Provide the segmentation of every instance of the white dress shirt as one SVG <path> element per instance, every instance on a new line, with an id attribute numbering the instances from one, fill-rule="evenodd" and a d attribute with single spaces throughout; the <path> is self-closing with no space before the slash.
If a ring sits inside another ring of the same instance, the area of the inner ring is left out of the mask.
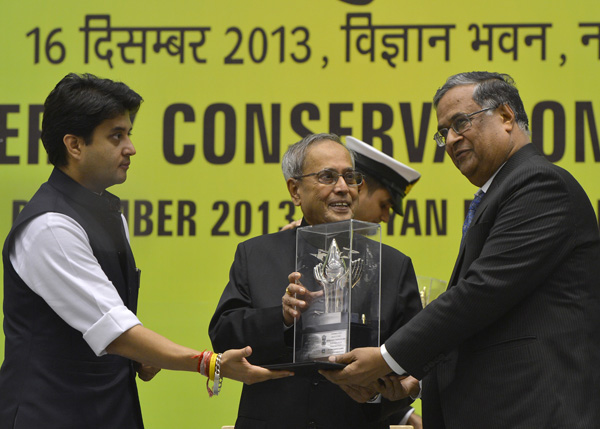
<path id="1" fill-rule="evenodd" d="M 74 219 L 62 214 L 49 212 L 35 218 L 23 226 L 15 235 L 14 245 L 9 252 L 11 263 L 17 273 L 30 289 L 40 296 L 66 323 L 83 334 L 83 338 L 98 357 L 106 353 L 106 347 L 114 340 L 132 327 L 141 323 L 135 314 L 125 306 L 116 289 L 103 271 L 94 255 L 85 231 Z M 122 217 L 128 242 L 129 238 L 126 220 Z"/>

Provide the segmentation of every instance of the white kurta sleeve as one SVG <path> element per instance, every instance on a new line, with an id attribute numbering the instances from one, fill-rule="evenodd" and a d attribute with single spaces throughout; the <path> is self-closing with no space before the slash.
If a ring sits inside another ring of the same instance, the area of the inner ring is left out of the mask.
<path id="1" fill-rule="evenodd" d="M 57 213 L 46 213 L 33 219 L 16 232 L 14 246 L 10 251 L 10 260 L 16 272 L 32 291 L 39 295 L 66 323 L 83 334 L 83 338 L 98 357 L 106 353 L 106 347 L 115 339 L 132 327 L 141 323 L 134 313 L 125 306 L 117 291 L 100 266 L 92 251 L 87 234 L 81 226 L 70 217 Z"/>

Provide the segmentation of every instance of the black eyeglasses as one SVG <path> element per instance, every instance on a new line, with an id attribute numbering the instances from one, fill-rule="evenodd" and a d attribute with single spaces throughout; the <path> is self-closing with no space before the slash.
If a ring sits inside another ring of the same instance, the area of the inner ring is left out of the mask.
<path id="1" fill-rule="evenodd" d="M 327 185 L 334 185 L 337 183 L 340 176 L 344 178 L 346 185 L 351 186 L 356 186 L 362 184 L 363 180 L 363 174 L 354 170 L 348 170 L 341 174 L 334 170 L 329 169 L 325 169 L 318 172 L 294 177 L 295 179 L 299 180 L 305 177 L 312 176 L 316 176 L 318 182 Z"/>
<path id="2" fill-rule="evenodd" d="M 494 107 L 490 107 L 468 114 L 460 114 L 455 117 L 450 126 L 454 132 L 460 135 L 472 127 L 472 122 L 470 118 L 477 114 L 490 110 L 494 109 Z M 450 128 L 442 128 L 435 133 L 433 137 L 436 142 L 438 146 L 443 147 L 446 145 L 446 139 Z"/>

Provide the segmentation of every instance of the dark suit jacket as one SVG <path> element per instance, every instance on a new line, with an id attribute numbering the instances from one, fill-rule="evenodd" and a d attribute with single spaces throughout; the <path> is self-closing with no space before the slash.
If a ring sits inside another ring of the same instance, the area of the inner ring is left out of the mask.
<path id="1" fill-rule="evenodd" d="M 230 278 L 210 324 L 209 333 L 214 349 L 218 351 L 250 345 L 254 349 L 249 361 L 255 364 L 270 364 L 292 361 L 291 341 L 286 342 L 281 301 L 288 283 L 288 275 L 295 270 L 295 229 L 254 238 L 239 244 L 230 273 Z M 320 376 L 309 378 L 297 376 L 250 385 L 244 385 L 235 428 L 306 428 L 389 427 L 389 423 L 369 423 L 380 418 L 381 406 L 369 404 L 358 404 L 337 386 L 330 383 Z M 387 246 L 382 246 L 382 272 L 381 333 L 382 341 L 416 314 L 422 308 L 412 264 L 408 257 Z M 287 334 L 293 335 L 293 329 L 288 329 Z"/>
<path id="2" fill-rule="evenodd" d="M 585 191 L 568 172 L 548 162 L 530 143 L 512 156 L 497 174 L 477 211 L 460 250 L 448 289 L 402 329 L 385 342 L 386 348 L 403 368 L 418 378 L 425 376 L 423 394 L 424 426 L 428 429 L 445 428 L 597 428 L 600 424 L 598 401 L 600 396 L 600 242 L 596 217 Z"/>

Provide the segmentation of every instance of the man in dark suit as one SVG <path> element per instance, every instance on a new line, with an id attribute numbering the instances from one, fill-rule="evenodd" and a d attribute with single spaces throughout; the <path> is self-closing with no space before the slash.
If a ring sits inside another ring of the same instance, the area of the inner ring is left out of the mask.
<path id="1" fill-rule="evenodd" d="M 354 219 L 373 223 L 388 222 L 392 209 L 398 216 L 403 216 L 403 202 L 404 198 L 420 178 L 420 173 L 378 150 L 372 146 L 351 136 L 345 138 L 346 146 L 354 155 L 356 170 L 362 173 L 363 182 L 358 191 L 358 202 L 354 214 Z M 390 416 L 390 421 L 402 425 L 411 425 L 416 429 L 422 429 L 422 420 L 420 415 L 416 414 L 414 408 L 408 406 L 398 411 L 394 416 Z M 398 388 L 400 382 L 398 378 L 384 378 L 390 388 Z M 300 226 L 302 218 L 283 227 L 282 231 Z"/>
<path id="2" fill-rule="evenodd" d="M 238 247 L 230 273 L 230 278 L 210 324 L 209 335 L 216 350 L 228 349 L 233 344 L 243 343 L 251 345 L 253 350 L 252 363 L 260 365 L 292 362 L 293 322 L 305 307 L 306 289 L 295 283 L 296 230 L 292 229 L 254 238 L 242 243 Z M 373 428 L 388 428 L 390 423 L 384 418 L 385 412 L 407 404 L 403 401 L 363 404 L 377 393 L 371 385 L 366 389 L 348 386 L 341 389 L 316 374 L 310 377 L 291 377 L 282 382 L 268 382 L 261 388 L 244 385 L 235 428 L 345 428 L 350 427 Z M 292 200 L 303 212 L 303 225 L 313 225 L 351 219 L 356 206 L 362 176 L 355 172 L 352 156 L 335 135 L 329 134 L 309 135 L 291 147 L 284 156 L 282 166 Z M 387 246 L 381 246 L 382 267 L 393 268 L 382 272 L 381 279 L 382 296 L 380 320 L 382 341 L 422 309 L 414 272 L 410 258 Z M 384 392 L 387 397 L 392 392 Z"/>
<path id="3" fill-rule="evenodd" d="M 550 163 L 529 141 L 528 120 L 516 87 L 508 75 L 474 71 L 450 77 L 434 98 L 438 120 L 437 143 L 445 148 L 456 166 L 469 181 L 480 188 L 475 199 L 481 203 L 469 211 L 458 256 L 447 291 L 388 339 L 382 348 L 356 349 L 336 360 L 351 363 L 343 370 L 326 374 L 330 380 L 340 383 L 366 384 L 391 371 L 406 372 L 423 381 L 424 426 L 428 429 L 445 428 L 537 428 L 564 427 L 591 428 L 599 426 L 600 412 L 594 404 L 600 395 L 600 240 L 594 211 L 583 189 L 568 172 Z"/>

